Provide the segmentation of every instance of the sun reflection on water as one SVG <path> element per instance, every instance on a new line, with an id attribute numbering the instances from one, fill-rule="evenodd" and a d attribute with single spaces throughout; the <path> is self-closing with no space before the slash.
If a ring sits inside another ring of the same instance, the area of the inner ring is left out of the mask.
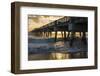
<path id="1" fill-rule="evenodd" d="M 70 57 L 71 56 L 67 53 L 62 53 L 58 52 L 56 53 L 51 53 L 50 58 L 53 59 L 59 60 L 64 59 L 69 59 Z"/>

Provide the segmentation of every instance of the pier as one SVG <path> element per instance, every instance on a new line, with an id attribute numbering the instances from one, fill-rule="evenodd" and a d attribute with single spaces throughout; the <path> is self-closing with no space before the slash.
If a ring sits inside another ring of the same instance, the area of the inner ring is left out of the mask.
<path id="1" fill-rule="evenodd" d="M 85 39 L 86 37 L 86 33 L 88 28 L 86 27 L 88 27 L 87 24 L 88 22 L 86 21 L 88 21 L 86 17 L 64 17 L 62 18 L 50 23 L 39 28 L 37 28 L 30 32 L 34 33 L 34 35 L 38 35 L 44 37 L 50 38 L 52 36 L 52 32 L 56 33 L 55 34 L 55 41 L 56 43 L 57 39 L 58 32 L 62 32 L 61 33 L 63 40 L 64 41 L 68 40 L 69 37 L 70 39 L 69 38 L 70 44 L 71 46 L 75 37 L 76 32 L 79 32 L 80 33 L 80 37 L 81 37 L 84 43 L 86 43 Z M 69 33 L 66 33 L 67 32 Z"/>

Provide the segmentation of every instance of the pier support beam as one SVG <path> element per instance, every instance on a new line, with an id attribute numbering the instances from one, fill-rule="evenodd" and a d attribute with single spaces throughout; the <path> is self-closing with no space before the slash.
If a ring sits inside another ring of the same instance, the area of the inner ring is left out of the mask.
<path id="1" fill-rule="evenodd" d="M 86 34 L 87 33 L 83 32 L 82 40 L 85 46 L 87 44 L 86 35 Z"/>
<path id="2" fill-rule="evenodd" d="M 74 46 L 73 45 L 74 40 L 75 36 L 75 32 L 71 32 L 70 42 L 69 43 L 70 47 Z"/>
<path id="3" fill-rule="evenodd" d="M 66 41 L 66 31 L 64 31 L 64 41 Z"/>
<path id="4" fill-rule="evenodd" d="M 63 31 L 61 31 L 62 38 L 64 38 L 63 33 Z"/>
<path id="5" fill-rule="evenodd" d="M 55 31 L 55 43 L 57 40 L 57 31 Z"/>

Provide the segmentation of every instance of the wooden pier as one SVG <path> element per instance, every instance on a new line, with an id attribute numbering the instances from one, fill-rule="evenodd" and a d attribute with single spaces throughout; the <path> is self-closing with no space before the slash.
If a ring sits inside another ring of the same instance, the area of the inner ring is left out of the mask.
<path id="1" fill-rule="evenodd" d="M 31 31 L 32 34 L 33 32 L 33 34 L 38 36 L 50 38 L 51 37 L 53 32 L 55 33 L 55 40 L 54 38 L 55 42 L 57 41 L 58 33 L 58 32 L 62 32 L 61 33 L 63 40 L 63 41 L 67 41 L 69 39 L 67 38 L 71 38 L 69 40 L 70 44 L 68 45 L 72 46 L 75 36 L 75 33 L 78 32 L 80 33 L 80 36 L 84 43 L 86 44 L 87 43 L 86 38 L 86 33 L 88 30 L 88 20 L 87 19 L 89 18 L 83 17 L 70 17 L 64 16 L 66 17 L 61 18 L 50 23 L 39 28 L 37 28 Z M 69 33 L 66 33 L 67 32 Z"/>

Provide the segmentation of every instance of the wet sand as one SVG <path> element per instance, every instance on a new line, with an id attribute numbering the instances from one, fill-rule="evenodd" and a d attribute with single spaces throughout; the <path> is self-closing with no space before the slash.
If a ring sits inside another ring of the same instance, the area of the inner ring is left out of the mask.
<path id="1" fill-rule="evenodd" d="M 88 58 L 87 54 L 88 52 L 87 47 L 88 49 L 87 45 L 84 45 L 79 37 L 75 39 L 74 44 L 73 42 L 73 47 L 70 47 L 69 45 L 69 41 L 64 42 L 63 39 L 58 38 L 58 41 L 56 42 L 54 42 L 54 38 L 38 38 L 32 37 L 34 38 L 29 38 L 28 49 L 28 60 L 53 60 L 68 59 L 75 59 L 84 58 Z"/>
<path id="2" fill-rule="evenodd" d="M 31 54 L 28 56 L 28 60 L 55 60 L 68 59 L 74 59 L 87 58 L 87 53 L 86 52 L 82 52 L 72 53 L 74 54 L 70 53 L 66 53 L 54 52 L 55 53 L 51 53 L 45 54 L 46 53 L 42 54 Z"/>

